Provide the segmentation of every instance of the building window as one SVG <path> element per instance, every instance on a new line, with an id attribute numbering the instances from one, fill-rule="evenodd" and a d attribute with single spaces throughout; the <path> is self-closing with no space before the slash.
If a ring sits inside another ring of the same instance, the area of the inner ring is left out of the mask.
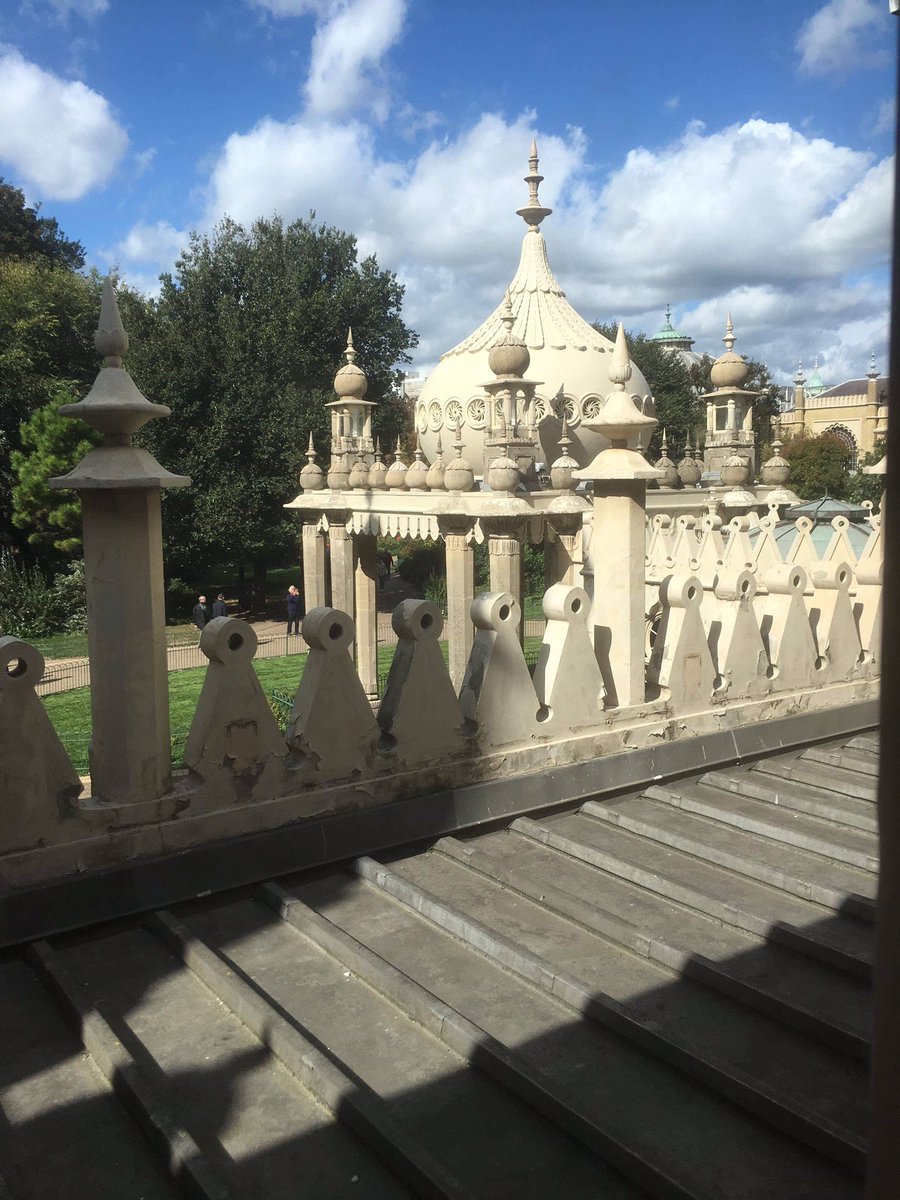
<path id="1" fill-rule="evenodd" d="M 850 457 L 848 463 L 848 469 L 852 471 L 857 470 L 858 460 L 858 447 L 855 439 L 851 432 L 843 425 L 837 424 L 827 428 L 824 432 L 832 434 L 845 444 L 850 453 Z"/>

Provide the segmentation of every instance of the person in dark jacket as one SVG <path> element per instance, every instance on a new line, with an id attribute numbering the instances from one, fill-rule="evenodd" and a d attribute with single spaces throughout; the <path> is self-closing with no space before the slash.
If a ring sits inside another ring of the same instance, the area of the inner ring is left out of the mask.
<path id="1" fill-rule="evenodd" d="M 201 632 L 209 620 L 209 612 L 206 606 L 206 596 L 201 594 L 198 598 L 198 602 L 194 607 L 192 613 L 192 622 Z"/>
<path id="2" fill-rule="evenodd" d="M 224 617 L 228 616 L 228 609 L 223 594 L 220 593 L 217 598 L 212 607 L 212 614 L 213 618 Z"/>
<path id="3" fill-rule="evenodd" d="M 287 633 L 291 634 L 292 630 L 298 634 L 300 633 L 300 624 L 302 603 L 299 591 L 295 585 L 290 585 L 287 595 Z"/>

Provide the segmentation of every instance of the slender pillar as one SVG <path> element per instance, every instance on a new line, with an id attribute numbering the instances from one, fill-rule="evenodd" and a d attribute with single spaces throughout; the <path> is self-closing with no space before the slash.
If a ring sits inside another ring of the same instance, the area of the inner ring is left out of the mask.
<path id="1" fill-rule="evenodd" d="M 472 525 L 467 519 L 459 523 L 441 522 L 446 548 L 447 609 L 448 613 L 447 625 L 449 670 L 452 682 L 459 693 L 474 640 L 474 628 L 471 618 L 471 607 L 474 596 L 474 553 L 468 538 Z"/>
<path id="2" fill-rule="evenodd" d="M 492 592 L 508 592 L 515 598 L 520 608 L 519 639 L 524 639 L 524 622 L 521 618 L 523 594 L 522 524 L 520 518 L 489 517 L 481 519 L 488 535 L 490 586 Z"/>
<path id="3" fill-rule="evenodd" d="M 106 435 L 104 445 L 90 451 L 68 475 L 49 481 L 52 487 L 78 491 L 82 502 L 93 733 L 90 751 L 92 794 L 99 801 L 124 805 L 156 800 L 170 790 L 171 776 L 160 500 L 161 488 L 187 486 L 191 480 L 165 471 L 148 452 L 131 446 L 131 434 L 148 420 L 169 415 L 168 407 L 150 404 L 121 365 L 128 346 L 111 282 L 105 282 L 95 345 L 106 361 L 86 399 L 62 409 L 63 415 L 80 418 Z"/>
<path id="4" fill-rule="evenodd" d="M 581 553 L 580 544 L 582 524 L 582 513 L 550 517 L 549 521 L 556 536 L 554 540 L 545 539 L 545 576 L 547 587 L 559 582 L 571 585 L 581 586 Z"/>
<path id="5" fill-rule="evenodd" d="M 302 524 L 302 544 L 304 595 L 304 606 L 306 611 L 326 604 L 325 541 L 318 528 L 318 514 L 314 519 Z"/>
<path id="6" fill-rule="evenodd" d="M 354 616 L 354 569 L 352 543 L 349 533 L 339 518 L 344 514 L 334 514 L 337 521 L 329 526 L 329 536 L 331 579 L 331 606 L 345 612 L 352 617 Z"/>
<path id="7" fill-rule="evenodd" d="M 355 624 L 355 650 L 357 671 L 366 693 L 372 699 L 378 695 L 377 671 L 377 542 L 374 534 L 357 534 L 353 540 L 354 552 Z"/>
<path id="8" fill-rule="evenodd" d="M 607 703 L 617 707 L 638 704 L 645 699 L 645 668 L 644 571 L 646 548 L 645 518 L 646 482 L 642 480 L 595 480 L 592 546 L 602 547 L 602 555 L 594 557 L 595 577 L 592 616 L 596 651 L 602 668 L 608 660 L 610 677 L 604 680 L 607 690 Z"/>

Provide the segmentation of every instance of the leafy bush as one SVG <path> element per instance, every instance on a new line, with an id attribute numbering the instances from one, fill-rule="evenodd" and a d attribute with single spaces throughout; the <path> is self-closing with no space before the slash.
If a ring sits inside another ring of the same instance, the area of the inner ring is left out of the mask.
<path id="1" fill-rule="evenodd" d="M 85 631 L 87 627 L 86 612 L 86 597 L 85 568 L 83 560 L 76 560 L 54 577 L 53 586 L 57 608 L 57 619 L 64 623 L 62 627 L 67 631 L 76 633 Z"/>
<path id="2" fill-rule="evenodd" d="M 424 593 L 426 598 L 437 606 L 446 617 L 447 611 L 447 584 L 446 575 L 435 572 L 428 576 L 425 582 Z"/>
<path id="3" fill-rule="evenodd" d="M 411 586 L 424 590 L 427 581 L 432 575 L 445 574 L 445 548 L 443 542 L 425 541 L 404 544 L 397 566 L 397 571 L 400 577 Z"/>
<path id="4" fill-rule="evenodd" d="M 60 603 L 53 585 L 48 582 L 38 567 L 17 562 L 10 550 L 4 548 L 0 553 L 0 629 L 3 633 L 30 640 L 58 632 L 60 628 Z"/>

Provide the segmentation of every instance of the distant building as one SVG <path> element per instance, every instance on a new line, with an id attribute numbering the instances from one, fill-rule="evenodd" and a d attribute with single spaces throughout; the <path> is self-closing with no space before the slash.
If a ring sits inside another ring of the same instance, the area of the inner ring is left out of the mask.
<path id="1" fill-rule="evenodd" d="M 851 468 L 855 468 L 859 456 L 873 451 L 877 437 L 886 434 L 888 409 L 889 379 L 878 374 L 873 353 L 870 368 L 865 377 L 848 380 L 830 387 L 822 381 L 817 364 L 811 377 L 807 380 L 800 365 L 794 380 L 794 388 L 787 391 L 781 423 L 783 431 L 795 433 L 804 428 L 813 437 L 829 431 L 842 439 L 851 451 Z"/>
<path id="2" fill-rule="evenodd" d="M 665 315 L 665 323 L 659 331 L 650 338 L 664 349 L 678 356 L 688 369 L 695 365 L 702 363 L 705 358 L 712 357 L 693 350 L 694 339 L 676 330 L 671 323 L 671 306 L 667 305 Z"/>

